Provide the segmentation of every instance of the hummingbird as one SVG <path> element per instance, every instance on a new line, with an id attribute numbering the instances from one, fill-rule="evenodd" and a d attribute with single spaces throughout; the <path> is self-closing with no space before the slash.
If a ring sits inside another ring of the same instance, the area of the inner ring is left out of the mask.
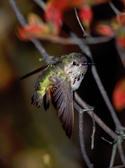
<path id="1" fill-rule="evenodd" d="M 73 98 L 73 94 L 79 87 L 87 71 L 88 67 L 88 65 L 93 63 L 89 63 L 87 58 L 86 55 L 79 53 L 74 53 L 76 52 L 65 55 L 64 55 L 58 58 L 54 63 L 47 65 L 47 67 L 42 70 L 37 80 L 34 88 L 34 92 L 31 100 L 31 104 L 36 105 L 39 109 L 43 103 L 45 110 L 48 110 L 50 104 L 50 100 L 54 104 L 56 108 L 57 114 L 62 124 L 62 126 L 66 134 L 69 138 L 71 137 L 74 123 L 74 117 Z M 28 76 L 30 75 L 26 75 L 24 78 Z"/>

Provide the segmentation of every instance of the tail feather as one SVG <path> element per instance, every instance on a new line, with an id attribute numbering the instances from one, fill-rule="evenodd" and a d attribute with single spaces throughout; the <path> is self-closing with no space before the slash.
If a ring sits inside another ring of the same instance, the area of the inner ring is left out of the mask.
<path id="1" fill-rule="evenodd" d="M 35 91 L 31 99 L 31 104 L 36 105 L 39 109 L 42 104 L 42 95 L 41 95 L 36 92 Z"/>
<path id="2" fill-rule="evenodd" d="M 50 104 L 50 100 L 48 94 L 46 93 L 43 99 L 44 110 L 45 108 L 46 112 L 49 108 Z"/>

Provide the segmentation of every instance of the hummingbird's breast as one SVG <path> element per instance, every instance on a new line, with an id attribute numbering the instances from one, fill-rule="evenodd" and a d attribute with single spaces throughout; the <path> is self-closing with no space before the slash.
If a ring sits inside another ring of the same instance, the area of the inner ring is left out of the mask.
<path id="1" fill-rule="evenodd" d="M 71 83 L 71 87 L 73 90 L 74 91 L 78 89 L 82 81 L 87 70 L 88 69 L 86 69 L 81 65 L 77 66 L 73 66 L 69 64 L 70 65 L 65 66 L 64 70 L 69 77 Z"/>

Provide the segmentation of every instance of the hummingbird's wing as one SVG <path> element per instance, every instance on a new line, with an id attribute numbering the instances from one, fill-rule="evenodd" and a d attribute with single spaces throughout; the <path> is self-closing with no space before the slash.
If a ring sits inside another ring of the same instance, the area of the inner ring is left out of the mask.
<path id="1" fill-rule="evenodd" d="M 53 93 L 53 97 L 55 104 L 56 102 L 57 114 L 60 119 L 62 123 L 62 125 L 65 131 L 67 136 L 70 137 L 71 137 L 72 133 L 72 131 L 74 123 L 74 117 L 73 100 L 73 92 L 71 88 L 70 83 L 67 79 L 61 79 L 58 77 L 57 77 L 53 79 L 54 85 L 56 89 L 55 90 Z"/>

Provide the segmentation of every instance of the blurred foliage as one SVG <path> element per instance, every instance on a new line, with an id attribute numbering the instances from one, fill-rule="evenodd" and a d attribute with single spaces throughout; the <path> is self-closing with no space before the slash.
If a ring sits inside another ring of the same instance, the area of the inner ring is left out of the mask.
<path id="1" fill-rule="evenodd" d="M 120 79 L 122 80 L 119 80 L 115 87 L 113 95 L 113 102 L 115 106 L 116 109 L 120 111 L 124 109 L 125 107 L 125 79 Z"/>

